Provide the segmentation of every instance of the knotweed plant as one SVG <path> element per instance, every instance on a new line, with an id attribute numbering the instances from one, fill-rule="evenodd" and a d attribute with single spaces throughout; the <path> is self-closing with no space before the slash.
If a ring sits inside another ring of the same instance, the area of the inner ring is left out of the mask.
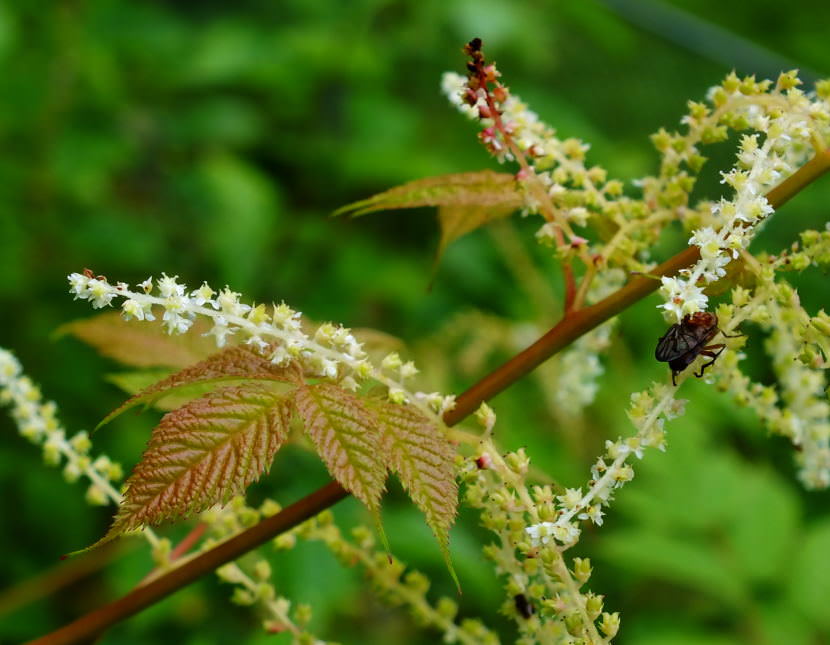
<path id="1" fill-rule="evenodd" d="M 830 357 L 830 317 L 823 311 L 810 315 L 787 279 L 792 273 L 830 266 L 830 230 L 804 232 L 773 254 L 754 251 L 751 243 L 778 207 L 830 168 L 830 80 L 805 91 L 795 72 L 784 72 L 773 82 L 729 75 L 700 101 L 690 101 L 679 132 L 661 129 L 651 138 L 660 158 L 658 174 L 627 182 L 588 162 L 588 143 L 560 137 L 508 89 L 476 38 L 466 46 L 467 74 L 446 73 L 441 85 L 451 104 L 476 124 L 480 143 L 507 171 L 488 170 L 420 179 L 340 209 L 354 216 L 389 209 L 437 206 L 442 232 L 439 253 L 461 235 L 515 213 L 541 218 L 535 238 L 558 262 L 564 287 L 559 324 L 460 396 L 415 388 L 416 365 L 394 352 L 372 359 L 359 335 L 338 324 L 313 325 L 287 304 L 250 304 L 230 287 L 188 286 L 166 273 L 133 286 L 84 271 L 69 275 L 70 294 L 96 308 L 120 309 L 70 326 L 67 330 L 130 365 L 148 365 L 148 353 L 175 371 L 161 380 L 140 388 L 101 424 L 136 406 L 180 400 L 159 422 L 122 492 L 112 487 L 120 469 L 104 458 L 92 459 L 86 433 L 66 439 L 51 404 L 45 404 L 12 355 L 0 352 L 0 386 L 23 435 L 42 445 L 48 462 L 64 460 L 67 479 L 89 478 L 89 501 L 120 504 L 104 542 L 141 529 L 160 554 L 183 551 L 152 534 L 150 526 L 199 514 L 206 536 L 197 555 L 157 558 L 161 567 L 143 588 L 50 636 L 57 642 L 80 642 L 211 569 L 236 586 L 234 601 L 264 609 L 266 629 L 291 632 L 295 642 L 313 642 L 306 630 L 309 611 L 276 594 L 268 562 L 257 555 L 244 567 L 232 560 L 271 540 L 277 549 L 290 550 L 298 540 L 321 540 L 347 565 L 361 565 L 381 598 L 406 608 L 422 625 L 442 631 L 447 642 L 499 643 L 486 618 L 458 620 L 455 600 L 427 598 L 429 581 L 389 553 L 379 513 L 388 473 L 395 473 L 432 530 L 453 579 L 448 540 L 459 498 L 477 511 L 495 541 L 482 547 L 504 586 L 503 612 L 515 622 L 520 643 L 610 643 L 625 622 L 588 583 L 593 572 L 590 560 L 569 555 L 587 525 L 601 526 L 621 488 L 635 477 L 637 461 L 669 447 L 668 423 L 693 404 L 677 396 L 685 380 L 696 373 L 739 405 L 751 408 L 767 430 L 790 439 L 805 487 L 830 487 L 830 410 L 825 373 Z M 607 441 L 580 487 L 552 485 L 557 473 L 538 473 L 524 450 L 504 454 L 495 440 L 496 414 L 485 402 L 560 351 L 547 404 L 570 420 L 595 398 L 615 315 L 658 288 L 662 299 L 653 312 L 671 326 L 705 310 L 715 314 L 722 356 L 697 358 L 703 348 L 686 339 L 691 364 L 682 371 L 629 396 L 630 434 Z M 305 435 L 326 466 L 334 482 L 284 510 L 271 501 L 255 510 L 243 498 L 247 486 L 265 474 L 280 447 Z M 705 145 L 736 139 L 735 165 L 720 172 L 727 195 L 717 201 L 691 200 L 696 178 L 706 163 Z M 347 539 L 326 508 L 347 494 L 355 495 L 374 517 L 374 528 L 360 527 Z M 517 338 L 520 322 L 466 316 L 484 350 L 493 338 Z M 745 346 L 767 352 L 777 381 L 757 383 L 741 369 Z M 689 247 L 660 264 L 652 258 L 653 247 L 670 225 L 686 231 Z M 498 235 L 497 244 L 509 257 L 518 257 L 510 234 Z M 544 293 L 550 279 L 534 277 L 529 292 Z M 464 429 L 452 428 L 472 414 L 479 423 Z"/>

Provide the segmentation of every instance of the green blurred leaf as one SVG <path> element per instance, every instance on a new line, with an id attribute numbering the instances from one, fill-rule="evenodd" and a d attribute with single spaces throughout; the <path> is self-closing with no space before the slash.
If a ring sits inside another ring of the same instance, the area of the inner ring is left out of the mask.
<path id="1" fill-rule="evenodd" d="M 210 210 L 204 222 L 204 236 L 210 249 L 210 255 L 217 263 L 224 280 L 240 289 L 248 288 L 259 270 L 265 263 L 264 257 L 277 234 L 281 211 L 281 199 L 275 182 L 250 163 L 242 158 L 228 154 L 215 154 L 202 161 L 199 173 Z"/>
<path id="2" fill-rule="evenodd" d="M 770 643 L 780 643 L 788 645 L 811 645 L 819 641 L 811 626 L 805 622 L 802 616 L 792 610 L 792 608 L 780 602 L 781 598 L 777 595 L 770 604 L 763 605 L 758 613 L 750 616 L 760 615 L 758 619 L 760 623 L 757 628 L 763 635 L 763 642 Z"/>
<path id="3" fill-rule="evenodd" d="M 652 625 L 647 619 L 639 621 L 638 629 L 633 640 L 627 641 L 639 645 L 739 645 L 742 641 L 725 635 L 713 632 L 701 631 L 689 625 L 682 624 L 673 626 L 661 625 Z M 631 630 L 627 630 L 625 625 L 621 631 L 625 630 L 625 634 L 631 636 Z"/>
<path id="4" fill-rule="evenodd" d="M 692 589 L 702 594 L 713 597 L 728 606 L 737 608 L 743 606 L 749 594 L 746 586 L 706 544 L 688 541 L 687 536 L 672 537 L 638 529 L 616 531 L 613 535 L 606 535 L 599 545 L 599 551 L 603 559 L 639 575 L 669 582 Z"/>
<path id="5" fill-rule="evenodd" d="M 830 598 L 830 528 L 830 519 L 824 519 L 809 527 L 806 535 L 800 545 L 796 546 L 791 552 L 790 569 L 791 575 L 788 592 L 790 603 L 817 625 L 825 629 L 830 628 L 830 611 L 828 611 L 828 598 Z"/>
<path id="6" fill-rule="evenodd" d="M 669 439 L 669 449 L 663 454 L 653 454 L 641 464 L 642 475 L 621 496 L 614 506 L 639 523 L 645 523 L 657 527 L 701 531 L 722 525 L 735 507 L 736 491 L 742 475 L 740 464 L 733 456 L 711 445 L 704 427 L 689 418 L 681 418 L 674 422 Z M 700 468 L 705 461 L 706 467 Z"/>
<path id="7" fill-rule="evenodd" d="M 743 575 L 752 580 L 776 582 L 784 573 L 784 567 L 790 560 L 799 525 L 799 507 L 792 488 L 786 486 L 782 480 L 770 471 L 746 468 L 738 483 L 739 487 L 735 492 L 735 505 L 729 516 L 730 522 L 725 536 L 731 548 L 731 556 Z"/>

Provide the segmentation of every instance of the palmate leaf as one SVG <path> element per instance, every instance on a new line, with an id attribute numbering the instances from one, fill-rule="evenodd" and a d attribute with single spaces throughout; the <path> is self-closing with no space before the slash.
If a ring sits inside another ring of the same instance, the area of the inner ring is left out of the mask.
<path id="1" fill-rule="evenodd" d="M 435 534 L 450 572 L 455 576 L 450 562 L 448 546 L 448 531 L 456 516 L 458 492 L 453 464 L 455 451 L 450 443 L 440 432 L 436 425 L 415 408 L 383 401 L 372 401 L 368 407 L 378 420 L 382 434 L 382 445 L 391 467 L 395 471 L 411 499 L 424 514 L 428 524 Z"/>
<path id="2" fill-rule="evenodd" d="M 370 413 L 360 399 L 346 391 L 331 384 L 321 383 L 301 387 L 296 390 L 295 402 L 306 431 L 331 474 L 342 486 L 365 504 L 373 512 L 377 511 L 384 488 L 386 469 L 382 452 L 379 448 L 381 436 L 376 417 Z"/>
<path id="3" fill-rule="evenodd" d="M 265 384 L 250 382 L 239 386 L 223 388 L 197 399 L 166 415 L 152 433 L 147 449 L 128 480 L 126 493 L 112 526 L 99 544 L 130 530 L 199 512 L 241 493 L 269 467 L 276 453 L 287 437 L 293 412 L 292 392 L 279 394 Z"/>
<path id="4" fill-rule="evenodd" d="M 71 335 L 93 347 L 101 354 L 124 364 L 136 367 L 160 367 L 183 368 L 205 358 L 217 350 L 214 340 L 203 335 L 209 330 L 209 324 L 201 320 L 194 321 L 193 327 L 185 334 L 171 336 L 164 330 L 159 315 L 156 320 L 137 325 L 133 322 L 125 321 L 119 313 L 113 311 L 68 323 L 58 328 L 56 335 Z"/>
<path id="5" fill-rule="evenodd" d="M 341 208 L 335 211 L 335 215 L 349 214 L 353 216 L 358 216 L 377 211 L 428 206 L 446 206 L 469 207 L 474 206 L 519 208 L 523 202 L 521 193 L 517 188 L 514 175 L 507 173 L 499 173 L 489 170 L 431 177 L 410 182 Z"/>
<path id="6" fill-rule="evenodd" d="M 294 363 L 284 366 L 275 365 L 250 345 L 241 345 L 224 349 L 201 361 L 154 383 L 126 401 L 102 420 L 95 429 L 99 428 L 129 409 L 140 404 L 150 404 L 171 394 L 180 393 L 186 388 L 239 380 L 270 380 L 297 384 L 302 378 L 301 369 Z"/>

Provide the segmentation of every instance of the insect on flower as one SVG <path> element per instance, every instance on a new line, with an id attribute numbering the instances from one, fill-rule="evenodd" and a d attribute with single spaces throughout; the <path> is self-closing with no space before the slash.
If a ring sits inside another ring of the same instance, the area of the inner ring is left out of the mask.
<path id="1" fill-rule="evenodd" d="M 535 612 L 535 607 L 524 594 L 519 593 L 514 596 L 514 601 L 517 612 L 524 618 L 527 619 L 531 618 Z"/>
<path id="2" fill-rule="evenodd" d="M 722 333 L 718 326 L 718 319 L 715 314 L 708 312 L 697 312 L 683 316 L 682 321 L 671 326 L 666 333 L 658 341 L 655 353 L 656 360 L 663 362 L 668 362 L 672 372 L 672 383 L 676 386 L 676 376 L 685 369 L 700 355 L 711 357 L 710 361 L 702 365 L 695 376 L 699 378 L 703 376 L 705 368 L 713 364 L 725 347 L 724 343 L 707 345 L 718 333 Z M 728 338 L 742 335 L 738 334 L 732 336 L 724 334 Z"/>

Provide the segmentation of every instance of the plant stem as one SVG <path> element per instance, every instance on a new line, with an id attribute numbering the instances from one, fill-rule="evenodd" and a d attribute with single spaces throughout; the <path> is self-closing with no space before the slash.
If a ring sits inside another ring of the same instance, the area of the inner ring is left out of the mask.
<path id="1" fill-rule="evenodd" d="M 87 641 L 103 630 L 140 611 L 218 567 L 237 558 L 345 498 L 349 493 L 333 480 L 318 490 L 258 524 L 118 599 L 41 638 L 31 641 L 28 645 L 71 645 Z M 660 284 L 653 279 L 640 276 L 633 279 L 619 290 L 594 305 L 567 313 L 559 323 L 537 341 L 478 382 L 458 397 L 455 407 L 444 415 L 444 422 L 451 427 L 478 409 L 481 403 L 490 399 L 581 336 L 656 290 Z M 830 149 L 824 149 L 766 196 L 775 210 L 830 169 Z M 671 276 L 699 259 L 699 248 L 692 245 L 655 268 L 653 274 Z"/>

